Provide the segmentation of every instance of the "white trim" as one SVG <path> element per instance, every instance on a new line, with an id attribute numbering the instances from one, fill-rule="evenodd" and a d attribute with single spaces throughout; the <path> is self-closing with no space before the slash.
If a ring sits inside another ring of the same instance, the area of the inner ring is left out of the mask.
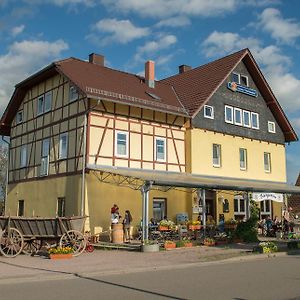
<path id="1" fill-rule="evenodd" d="M 236 72 L 232 72 L 232 76 L 234 74 L 238 76 L 238 82 L 235 83 L 240 84 L 240 74 Z M 235 82 L 234 80 L 233 82 Z M 233 79 L 233 78 L 232 77 L 232 79 Z"/>
<path id="2" fill-rule="evenodd" d="M 276 127 L 275 123 L 276 122 L 268 121 L 268 132 L 271 133 L 276 133 Z M 273 126 L 273 129 L 269 127 L 271 126 L 269 125 Z"/>
<path id="3" fill-rule="evenodd" d="M 224 112 L 225 118 L 225 122 L 231 124 L 235 123 L 234 122 L 234 118 L 233 107 L 228 105 L 225 105 Z M 227 110 L 227 108 L 231 110 L 232 121 L 231 119 L 231 121 L 227 119 L 226 108 Z"/>
<path id="4" fill-rule="evenodd" d="M 272 205 L 271 201 L 273 201 L 268 199 L 266 200 L 261 201 L 259 206 L 260 210 L 260 215 L 263 216 L 272 216 Z M 266 210 L 266 201 L 270 202 L 269 203 L 269 209 L 270 209 L 268 213 Z M 260 208 L 263 207 L 263 209 Z"/>
<path id="5" fill-rule="evenodd" d="M 267 152 L 264 152 L 263 163 L 264 163 L 264 169 L 265 173 L 271 173 L 271 153 Z M 265 168 L 266 167 L 265 160 L 265 156 L 267 153 L 268 161 L 268 169 Z"/>
<path id="6" fill-rule="evenodd" d="M 254 112 L 251 112 L 251 124 L 253 129 L 257 129 L 258 131 L 259 127 L 259 114 Z M 257 117 L 257 127 L 254 126 L 253 121 L 253 116 L 256 115 Z"/>
<path id="7" fill-rule="evenodd" d="M 61 135 L 60 133 L 59 140 L 59 159 L 64 159 L 68 157 L 68 133 L 62 133 Z M 66 152 L 64 156 L 62 156 L 62 137 L 66 136 L 64 137 L 66 137 L 66 150 L 65 150 Z"/>
<path id="8" fill-rule="evenodd" d="M 217 168 L 221 167 L 221 146 L 222 145 L 218 144 L 213 143 L 212 156 L 213 167 L 219 167 Z M 218 162 L 219 163 L 214 163 L 214 146 L 217 146 Z"/>
<path id="9" fill-rule="evenodd" d="M 115 140 L 115 156 L 118 157 L 124 157 L 128 158 L 128 154 L 130 153 L 128 153 L 129 143 L 129 135 L 127 131 L 116 131 Z M 118 134 L 125 134 L 126 138 L 126 143 L 125 147 L 126 151 L 125 156 L 124 154 L 120 154 L 116 151 L 118 151 Z"/>
<path id="10" fill-rule="evenodd" d="M 244 198 L 242 197 L 236 197 L 235 195 L 234 200 L 235 203 L 235 200 L 239 201 L 238 202 L 238 209 L 236 212 L 235 207 L 235 206 L 233 202 L 233 207 L 234 215 L 240 215 L 238 216 L 245 215 L 246 215 L 246 202 Z M 241 201 L 244 201 L 244 211 L 241 211 Z"/>
<path id="11" fill-rule="evenodd" d="M 214 108 L 213 106 L 205 105 L 204 106 L 204 118 L 214 119 Z M 206 112 L 206 108 L 212 109 L 211 110 L 211 115 L 207 115 Z"/>
<path id="12" fill-rule="evenodd" d="M 234 107 L 234 124 L 240 126 L 244 125 L 243 124 L 243 118 L 242 109 Z M 237 122 L 236 119 L 236 112 L 240 112 L 240 122 Z"/>
<path id="13" fill-rule="evenodd" d="M 154 149 L 155 157 L 155 161 L 167 162 L 166 161 L 166 155 L 167 149 L 166 138 L 159 137 L 155 137 Z M 157 154 L 157 143 L 158 139 L 159 141 L 163 141 L 164 143 L 164 158 L 162 159 L 158 159 Z"/>
<path id="14" fill-rule="evenodd" d="M 242 77 L 246 78 L 246 84 L 247 88 L 249 85 L 249 81 L 248 76 L 240 74 L 240 82 L 242 82 L 241 79 Z"/>
<path id="15" fill-rule="evenodd" d="M 247 170 L 247 149 L 245 148 L 239 148 L 239 156 L 240 166 L 240 170 L 244 170 L 243 171 Z M 240 153 L 242 149 L 244 153 L 245 165 L 245 167 L 242 167 L 241 164 L 242 160 L 241 162 L 241 158 Z"/>
<path id="16" fill-rule="evenodd" d="M 251 128 L 252 123 L 251 120 L 251 112 L 246 110 L 243 110 L 243 125 L 244 127 Z M 244 114 L 247 113 L 249 116 L 249 125 L 246 125 L 245 123 L 245 119 L 246 119 Z"/>

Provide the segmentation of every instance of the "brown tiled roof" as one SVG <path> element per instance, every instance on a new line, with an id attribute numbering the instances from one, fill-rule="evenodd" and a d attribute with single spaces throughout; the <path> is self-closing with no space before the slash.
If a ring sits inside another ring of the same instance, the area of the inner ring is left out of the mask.
<path id="1" fill-rule="evenodd" d="M 246 54 L 246 50 L 242 50 L 233 54 L 198 67 L 177 75 L 162 80 L 162 82 L 170 84 L 173 86 L 178 96 L 192 117 L 199 109 L 203 106 L 225 79 L 232 71 L 232 70 Z"/>
<path id="2" fill-rule="evenodd" d="M 288 198 L 288 206 L 291 207 L 292 207 L 294 213 L 300 213 L 300 195 L 293 195 Z M 300 186 L 300 172 L 299 174 L 295 184 L 296 186 Z"/>
<path id="3" fill-rule="evenodd" d="M 193 118 L 209 100 L 211 97 L 239 63 L 243 61 L 247 67 L 255 83 L 282 130 L 284 134 L 286 142 L 297 141 L 298 138 L 294 130 L 289 122 L 280 105 L 250 52 L 249 49 L 244 49 L 214 61 L 181 74 L 178 74 L 162 80 L 162 82 L 169 84 L 173 86 L 180 100 L 188 111 L 189 115 Z"/>
<path id="4" fill-rule="evenodd" d="M 143 77 L 102 66 L 76 59 L 69 59 L 55 63 L 56 68 L 66 76 L 88 96 L 98 97 L 102 99 L 106 99 L 126 104 L 149 108 L 182 115 L 187 116 L 188 115 L 185 109 L 179 101 L 172 87 L 164 83 L 156 81 L 154 88 L 150 88 L 145 82 Z M 152 93 L 155 97 L 151 96 Z"/>

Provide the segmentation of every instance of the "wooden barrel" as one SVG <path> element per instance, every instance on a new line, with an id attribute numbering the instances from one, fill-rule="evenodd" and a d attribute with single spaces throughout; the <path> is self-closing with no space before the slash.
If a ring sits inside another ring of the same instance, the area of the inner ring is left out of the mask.
<path id="1" fill-rule="evenodd" d="M 116 243 L 117 244 L 122 243 L 124 242 L 123 237 L 123 224 L 112 224 L 112 243 Z"/>

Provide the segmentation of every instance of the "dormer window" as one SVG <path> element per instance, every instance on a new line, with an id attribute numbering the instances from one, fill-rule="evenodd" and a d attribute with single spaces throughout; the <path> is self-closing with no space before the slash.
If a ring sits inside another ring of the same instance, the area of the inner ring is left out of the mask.
<path id="1" fill-rule="evenodd" d="M 214 119 L 214 107 L 206 105 L 204 107 L 204 116 L 205 118 Z"/>
<path id="2" fill-rule="evenodd" d="M 248 76 L 242 75 L 240 75 L 240 84 L 248 87 L 249 83 L 248 85 Z"/>
<path id="3" fill-rule="evenodd" d="M 69 93 L 69 98 L 70 102 L 77 100 L 79 96 L 77 89 L 73 86 L 70 86 Z"/>
<path id="4" fill-rule="evenodd" d="M 18 113 L 17 111 L 16 119 L 16 123 L 19 124 L 23 122 L 23 111 L 19 111 Z"/>

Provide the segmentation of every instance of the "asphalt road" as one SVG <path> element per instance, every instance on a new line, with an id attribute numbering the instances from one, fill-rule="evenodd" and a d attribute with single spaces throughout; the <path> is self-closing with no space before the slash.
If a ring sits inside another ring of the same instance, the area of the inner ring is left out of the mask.
<path id="1" fill-rule="evenodd" d="M 137 272 L 102 276 L 92 275 L 71 276 L 67 278 L 52 278 L 45 280 L 41 278 L 34 281 L 23 282 L 17 279 L 0 284 L 0 299 L 18 300 L 23 299 L 41 300 L 46 299 L 111 299 L 209 299 L 234 299 L 238 300 L 249 299 L 300 299 L 300 256 L 294 256 L 274 257 L 257 260 L 212 263 L 198 264 L 194 266 L 188 266 L 175 267 L 171 270 L 159 269 L 155 271 Z"/>

